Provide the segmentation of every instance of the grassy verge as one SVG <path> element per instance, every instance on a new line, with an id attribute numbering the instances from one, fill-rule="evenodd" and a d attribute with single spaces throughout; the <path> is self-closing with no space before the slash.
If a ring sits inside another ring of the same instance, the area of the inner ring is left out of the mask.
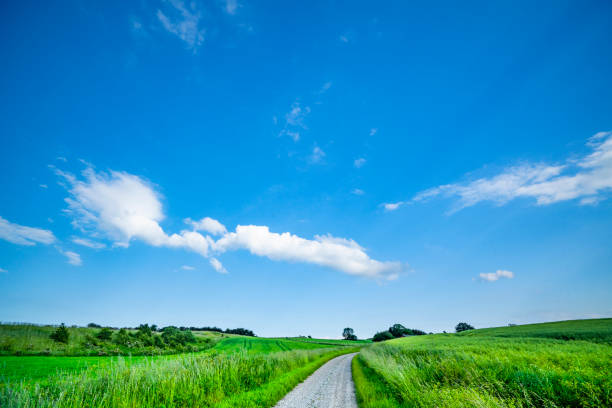
<path id="1" fill-rule="evenodd" d="M 357 401 L 360 408 L 396 408 L 400 406 L 396 398 L 393 397 L 393 389 L 386 384 L 382 378 L 378 375 L 363 362 L 359 354 L 352 360 L 352 371 L 353 379 L 355 384 Z"/>
<path id="2" fill-rule="evenodd" d="M 327 348 L 314 350 L 299 350 L 266 354 L 256 354 L 244 352 L 231 353 L 209 353 L 184 355 L 169 359 L 144 360 L 137 364 L 125 364 L 121 359 L 105 367 L 90 368 L 78 374 L 52 376 L 45 383 L 37 382 L 33 383 L 23 382 L 5 384 L 0 389 L 0 406 L 9 408 L 20 407 L 135 407 L 139 406 L 174 407 L 253 406 L 272 405 L 296 384 L 329 359 L 340 354 L 351 352 L 350 348 L 344 347 L 340 349 Z"/>
<path id="3" fill-rule="evenodd" d="M 595 407 L 612 406 L 612 346 L 605 344 L 583 341 L 566 341 L 542 338 L 497 337 L 454 335 L 432 335 L 393 340 L 362 349 L 355 371 L 357 392 L 363 407 L 381 406 L 376 399 L 388 400 L 388 406 L 417 407 Z"/>

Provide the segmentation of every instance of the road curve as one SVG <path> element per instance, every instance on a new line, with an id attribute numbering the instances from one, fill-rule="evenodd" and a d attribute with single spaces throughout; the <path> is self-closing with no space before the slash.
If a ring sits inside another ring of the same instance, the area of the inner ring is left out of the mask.
<path id="1" fill-rule="evenodd" d="M 357 408 L 354 385 L 352 377 L 351 364 L 352 359 L 358 353 L 351 353 L 334 358 L 323 365 L 303 382 L 297 386 L 280 401 L 274 408 Z"/>

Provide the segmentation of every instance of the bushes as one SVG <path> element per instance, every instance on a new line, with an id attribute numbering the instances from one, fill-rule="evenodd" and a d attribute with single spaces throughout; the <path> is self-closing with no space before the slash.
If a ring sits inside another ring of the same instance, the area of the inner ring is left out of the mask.
<path id="1" fill-rule="evenodd" d="M 69 333 L 64 323 L 60 323 L 62 324 L 49 336 L 54 341 L 67 344 L 68 342 L 69 337 Z"/>
<path id="2" fill-rule="evenodd" d="M 400 324 L 395 324 L 386 331 L 376 333 L 372 340 L 375 342 L 382 341 L 400 337 L 420 335 L 425 335 L 426 332 L 416 329 L 409 329 Z"/>
<path id="3" fill-rule="evenodd" d="M 375 342 L 383 341 L 388 340 L 395 338 L 391 332 L 389 331 L 385 331 L 381 332 L 377 332 L 374 336 L 372 340 Z"/>
<path id="4" fill-rule="evenodd" d="M 475 328 L 469 324 L 464 322 L 461 322 L 456 325 L 455 330 L 458 333 L 463 331 L 472 330 Z"/>
<path id="5" fill-rule="evenodd" d="M 106 341 L 110 341 L 112 337 L 112 331 L 108 328 L 102 328 L 96 335 L 96 336 L 99 340 Z"/>

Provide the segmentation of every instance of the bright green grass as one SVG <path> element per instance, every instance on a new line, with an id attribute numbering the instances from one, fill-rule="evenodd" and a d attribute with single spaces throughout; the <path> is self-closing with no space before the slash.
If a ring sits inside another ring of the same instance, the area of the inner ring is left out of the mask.
<path id="1" fill-rule="evenodd" d="M 235 352 L 241 350 L 251 353 L 268 353 L 282 351 L 298 350 L 317 349 L 331 347 L 334 345 L 313 343 L 290 340 L 247 337 L 234 337 L 232 338 L 224 339 L 215 346 L 214 349 L 223 352 Z"/>
<path id="2" fill-rule="evenodd" d="M 31 381 L 42 381 L 61 372 L 62 374 L 79 372 L 88 368 L 99 367 L 104 367 L 115 363 L 120 359 L 127 365 L 147 360 L 178 358 L 179 355 L 165 355 L 163 356 L 128 356 L 124 358 L 105 356 L 60 357 L 48 356 L 0 356 L 0 384 L 22 380 Z M 312 343 L 307 343 L 281 339 L 255 338 L 224 334 L 217 337 L 220 341 L 212 348 L 203 352 L 214 352 L 233 353 L 237 352 L 260 353 L 268 353 L 293 350 L 326 348 L 332 346 Z M 200 335 L 204 336 L 211 333 L 195 332 L 196 336 Z"/>
<path id="3" fill-rule="evenodd" d="M 569 341 L 540 337 L 544 333 L 553 333 L 555 323 L 542 325 L 541 331 L 536 324 L 522 330 L 528 337 L 504 336 L 508 331 L 513 332 L 514 327 L 478 330 L 463 334 L 429 335 L 398 339 L 376 344 L 363 349 L 355 362 L 355 381 L 361 408 L 389 407 L 612 407 L 612 345 L 598 342 L 601 337 L 596 330 L 604 324 L 602 331 L 606 333 L 605 321 L 595 319 L 590 326 L 588 321 L 564 322 L 566 326 L 574 329 L 573 336 L 581 336 L 581 328 L 585 331 L 584 338 L 591 336 L 597 342 L 581 341 Z"/>
<path id="4" fill-rule="evenodd" d="M 372 343 L 372 341 L 364 339 L 362 340 L 355 340 L 329 339 L 319 339 L 303 337 L 289 337 L 284 339 L 286 339 L 303 342 L 316 343 L 316 344 L 333 345 L 357 346 L 366 345 Z"/>
<path id="5" fill-rule="evenodd" d="M 612 319 L 598 319 L 580 320 L 562 321 L 546 323 L 500 327 L 466 331 L 459 334 L 461 336 L 472 337 L 470 336 L 520 337 L 550 338 L 564 340 L 583 340 L 601 343 L 612 344 Z"/>
<path id="6" fill-rule="evenodd" d="M 170 358 L 145 359 L 135 364 L 126 364 L 121 360 L 104 367 L 86 370 L 80 373 L 67 376 L 53 376 L 44 384 L 14 383 L 0 387 L 0 406 L 9 408 L 16 407 L 166 407 L 270 407 L 296 385 L 324 363 L 335 356 L 357 350 L 349 347 L 310 350 L 298 350 L 270 353 L 254 353 L 242 351 L 234 353 L 216 353 L 212 352 L 174 356 Z"/>

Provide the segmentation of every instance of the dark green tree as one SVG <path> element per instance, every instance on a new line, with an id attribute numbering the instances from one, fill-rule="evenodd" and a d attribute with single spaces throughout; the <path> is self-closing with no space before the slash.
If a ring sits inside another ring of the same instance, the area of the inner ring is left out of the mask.
<path id="1" fill-rule="evenodd" d="M 62 324 L 50 335 L 50 338 L 57 342 L 66 343 L 68 343 L 69 335 L 69 333 L 64 323 L 60 323 Z"/>
<path id="2" fill-rule="evenodd" d="M 382 332 L 377 332 L 374 336 L 372 340 L 375 342 L 378 342 L 388 340 L 395 338 L 389 331 L 384 331 Z"/>
<path id="3" fill-rule="evenodd" d="M 472 330 L 475 328 L 469 324 L 464 322 L 461 322 L 456 325 L 455 330 L 457 333 L 462 332 L 468 330 Z"/>
<path id="4" fill-rule="evenodd" d="M 347 328 L 344 328 L 342 335 L 345 340 L 357 340 L 357 336 L 354 334 L 354 330 L 351 328 Z"/>
<path id="5" fill-rule="evenodd" d="M 109 328 L 105 327 L 106 328 L 102 328 L 96 335 L 96 336 L 99 340 L 106 341 L 110 341 L 112 338 L 112 332 Z"/>

